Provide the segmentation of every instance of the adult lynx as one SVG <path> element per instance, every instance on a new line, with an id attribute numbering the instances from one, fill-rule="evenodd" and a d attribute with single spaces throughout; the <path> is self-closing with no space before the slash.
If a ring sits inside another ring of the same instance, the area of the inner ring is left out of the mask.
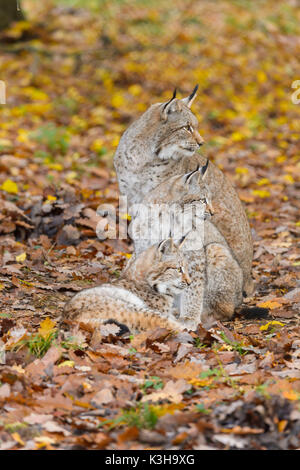
<path id="1" fill-rule="evenodd" d="M 75 320 L 79 322 L 88 323 L 95 327 L 110 319 L 126 324 L 131 330 L 146 330 L 160 326 L 174 330 L 181 330 L 185 328 L 184 324 L 176 320 L 171 311 L 175 296 L 179 294 L 190 282 L 187 266 L 180 247 L 174 244 L 172 239 L 167 239 L 156 245 L 152 246 L 137 257 L 133 256 L 129 261 L 120 279 L 111 284 L 104 284 L 98 287 L 84 290 L 75 295 L 65 307 L 63 315 L 63 319 Z M 185 242 L 182 238 L 180 245 Z"/>
<path id="2" fill-rule="evenodd" d="M 193 171 L 198 165 L 203 167 L 207 159 L 196 152 L 204 141 L 197 130 L 198 124 L 197 119 L 190 109 L 197 92 L 197 86 L 189 97 L 180 100 L 176 98 L 176 92 L 168 103 L 158 103 L 151 106 L 141 117 L 131 124 L 122 136 L 114 158 L 114 163 L 118 179 L 121 194 L 128 197 L 129 213 L 133 204 L 142 202 L 145 196 L 160 184 L 175 176 Z M 214 222 L 230 247 L 243 271 L 243 289 L 246 295 L 250 295 L 253 291 L 253 282 L 251 276 L 251 270 L 253 254 L 253 246 L 250 226 L 242 204 L 237 194 L 227 177 L 214 164 L 210 162 L 206 178 L 206 183 L 211 193 L 213 199 L 215 210 Z"/>
<path id="3" fill-rule="evenodd" d="M 121 137 L 114 159 L 114 163 L 118 178 L 120 192 L 127 196 L 129 205 L 140 202 L 147 193 L 167 178 L 178 173 L 178 163 L 184 156 L 191 157 L 194 153 L 204 142 L 197 130 L 198 122 L 194 114 L 189 109 L 196 95 L 197 87 L 188 98 L 180 100 L 176 99 L 176 91 L 171 100 L 166 103 L 158 103 L 153 105 L 137 120 L 131 124 Z"/>

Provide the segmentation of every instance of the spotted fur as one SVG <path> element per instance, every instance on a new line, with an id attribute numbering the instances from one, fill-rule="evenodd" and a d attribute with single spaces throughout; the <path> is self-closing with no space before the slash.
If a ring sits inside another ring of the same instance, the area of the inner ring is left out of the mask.
<path id="1" fill-rule="evenodd" d="M 193 171 L 198 165 L 203 166 L 207 160 L 197 152 L 204 141 L 197 130 L 198 124 L 197 119 L 190 109 L 191 104 L 196 95 L 195 92 L 192 98 L 188 97 L 180 101 L 174 96 L 166 103 L 158 103 L 151 106 L 141 117 L 131 124 L 122 136 L 114 158 L 114 163 L 118 179 L 121 194 L 127 196 L 129 205 L 129 213 L 133 204 L 141 203 L 144 199 L 153 189 L 174 177 Z M 246 296 L 253 292 L 253 283 L 251 273 L 253 254 L 253 243 L 249 223 L 242 204 L 235 190 L 228 179 L 220 169 L 210 162 L 206 178 L 206 183 L 211 193 L 215 211 L 214 223 L 227 242 L 243 272 L 243 290 Z M 159 190 L 164 191 L 161 185 Z"/>
<path id="2" fill-rule="evenodd" d="M 138 256 L 130 259 L 121 277 L 112 284 L 104 284 L 98 287 L 84 290 L 75 295 L 65 307 L 63 315 L 63 320 L 67 319 L 90 324 L 95 328 L 110 319 L 126 324 L 132 331 L 146 330 L 160 326 L 174 330 L 181 330 L 186 326 L 182 323 L 177 321 L 171 312 L 174 299 L 190 282 L 187 266 L 183 255 L 170 238 L 150 247 L 144 252 Z"/>
<path id="3" fill-rule="evenodd" d="M 185 222 L 190 222 L 191 230 L 185 238 L 182 248 L 188 264 L 191 283 L 180 295 L 175 304 L 175 309 L 179 308 L 180 315 L 178 319 L 191 329 L 195 329 L 198 323 L 209 325 L 214 319 L 227 319 L 231 318 L 235 310 L 242 302 L 243 273 L 224 237 L 213 223 L 214 217 L 214 210 L 209 189 L 205 183 L 206 175 L 209 165 L 206 164 L 187 174 L 174 177 L 159 186 L 146 196 L 141 207 L 146 207 L 155 203 L 159 209 L 159 213 L 150 218 L 151 234 L 158 238 L 160 234 L 169 230 L 168 203 L 174 211 L 173 220 L 173 229 L 180 225 L 181 210 L 184 205 Z M 144 213 L 137 209 L 132 225 L 132 235 L 137 253 L 146 249 L 154 240 L 145 237 L 145 224 Z M 176 236 L 172 231 L 172 235 L 176 240 Z"/>

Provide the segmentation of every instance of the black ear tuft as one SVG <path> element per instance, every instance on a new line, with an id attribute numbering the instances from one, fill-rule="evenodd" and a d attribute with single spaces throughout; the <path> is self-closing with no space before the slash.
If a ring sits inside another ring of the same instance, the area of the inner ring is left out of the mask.
<path id="1" fill-rule="evenodd" d="M 197 92 L 197 91 L 199 87 L 199 85 L 197 84 L 194 89 L 192 93 L 191 94 L 190 96 L 189 94 L 189 101 L 191 101 L 194 97 Z"/>
<path id="2" fill-rule="evenodd" d="M 184 244 L 186 239 L 190 232 L 190 231 L 186 233 L 179 241 L 177 245 L 177 248 L 181 249 L 183 245 Z"/>
<path id="3" fill-rule="evenodd" d="M 173 240 L 170 236 L 170 238 L 165 239 L 160 242 L 157 248 L 158 251 L 163 254 L 167 252 L 168 251 L 172 251 L 174 246 Z"/>
<path id="4" fill-rule="evenodd" d="M 206 164 L 200 168 L 201 175 L 204 176 L 207 170 L 209 162 L 209 159 L 207 159 Z"/>
<path id="5" fill-rule="evenodd" d="M 190 183 L 192 178 L 200 169 L 200 165 L 198 164 L 196 169 L 190 172 L 185 175 L 185 183 Z"/>
<path id="6" fill-rule="evenodd" d="M 176 98 L 177 90 L 175 87 L 172 98 L 164 105 L 163 110 L 164 111 L 169 104 Z"/>

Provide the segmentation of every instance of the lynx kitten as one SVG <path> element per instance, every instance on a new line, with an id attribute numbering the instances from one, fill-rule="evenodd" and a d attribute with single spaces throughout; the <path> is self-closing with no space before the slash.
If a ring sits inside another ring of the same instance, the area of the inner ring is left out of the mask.
<path id="1" fill-rule="evenodd" d="M 174 330 L 182 330 L 186 326 L 176 320 L 171 311 L 175 296 L 179 294 L 190 282 L 186 263 L 180 248 L 184 241 L 184 237 L 179 246 L 175 246 L 172 239 L 167 239 L 156 245 L 152 246 L 138 256 L 130 259 L 120 279 L 111 284 L 104 284 L 98 287 L 84 290 L 75 295 L 65 307 L 62 319 L 76 320 L 79 322 L 88 323 L 95 327 L 104 322 L 111 319 L 126 324 L 131 330 L 146 330 L 160 326 Z"/>

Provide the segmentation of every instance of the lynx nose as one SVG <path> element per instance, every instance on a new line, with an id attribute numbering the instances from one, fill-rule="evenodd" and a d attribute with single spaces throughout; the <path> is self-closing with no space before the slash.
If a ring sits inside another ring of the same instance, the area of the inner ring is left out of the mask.
<path id="1" fill-rule="evenodd" d="M 194 136 L 197 143 L 199 147 L 203 145 L 205 141 L 204 140 L 201 136 L 198 131 L 194 131 Z"/>
<path id="2" fill-rule="evenodd" d="M 190 285 L 192 281 L 191 280 L 191 279 L 188 274 L 189 273 L 184 272 L 182 276 L 183 281 L 187 284 Z"/>
<path id="3" fill-rule="evenodd" d="M 208 204 L 206 208 L 207 208 L 207 210 L 212 217 L 214 215 L 214 211 L 212 205 Z"/>

